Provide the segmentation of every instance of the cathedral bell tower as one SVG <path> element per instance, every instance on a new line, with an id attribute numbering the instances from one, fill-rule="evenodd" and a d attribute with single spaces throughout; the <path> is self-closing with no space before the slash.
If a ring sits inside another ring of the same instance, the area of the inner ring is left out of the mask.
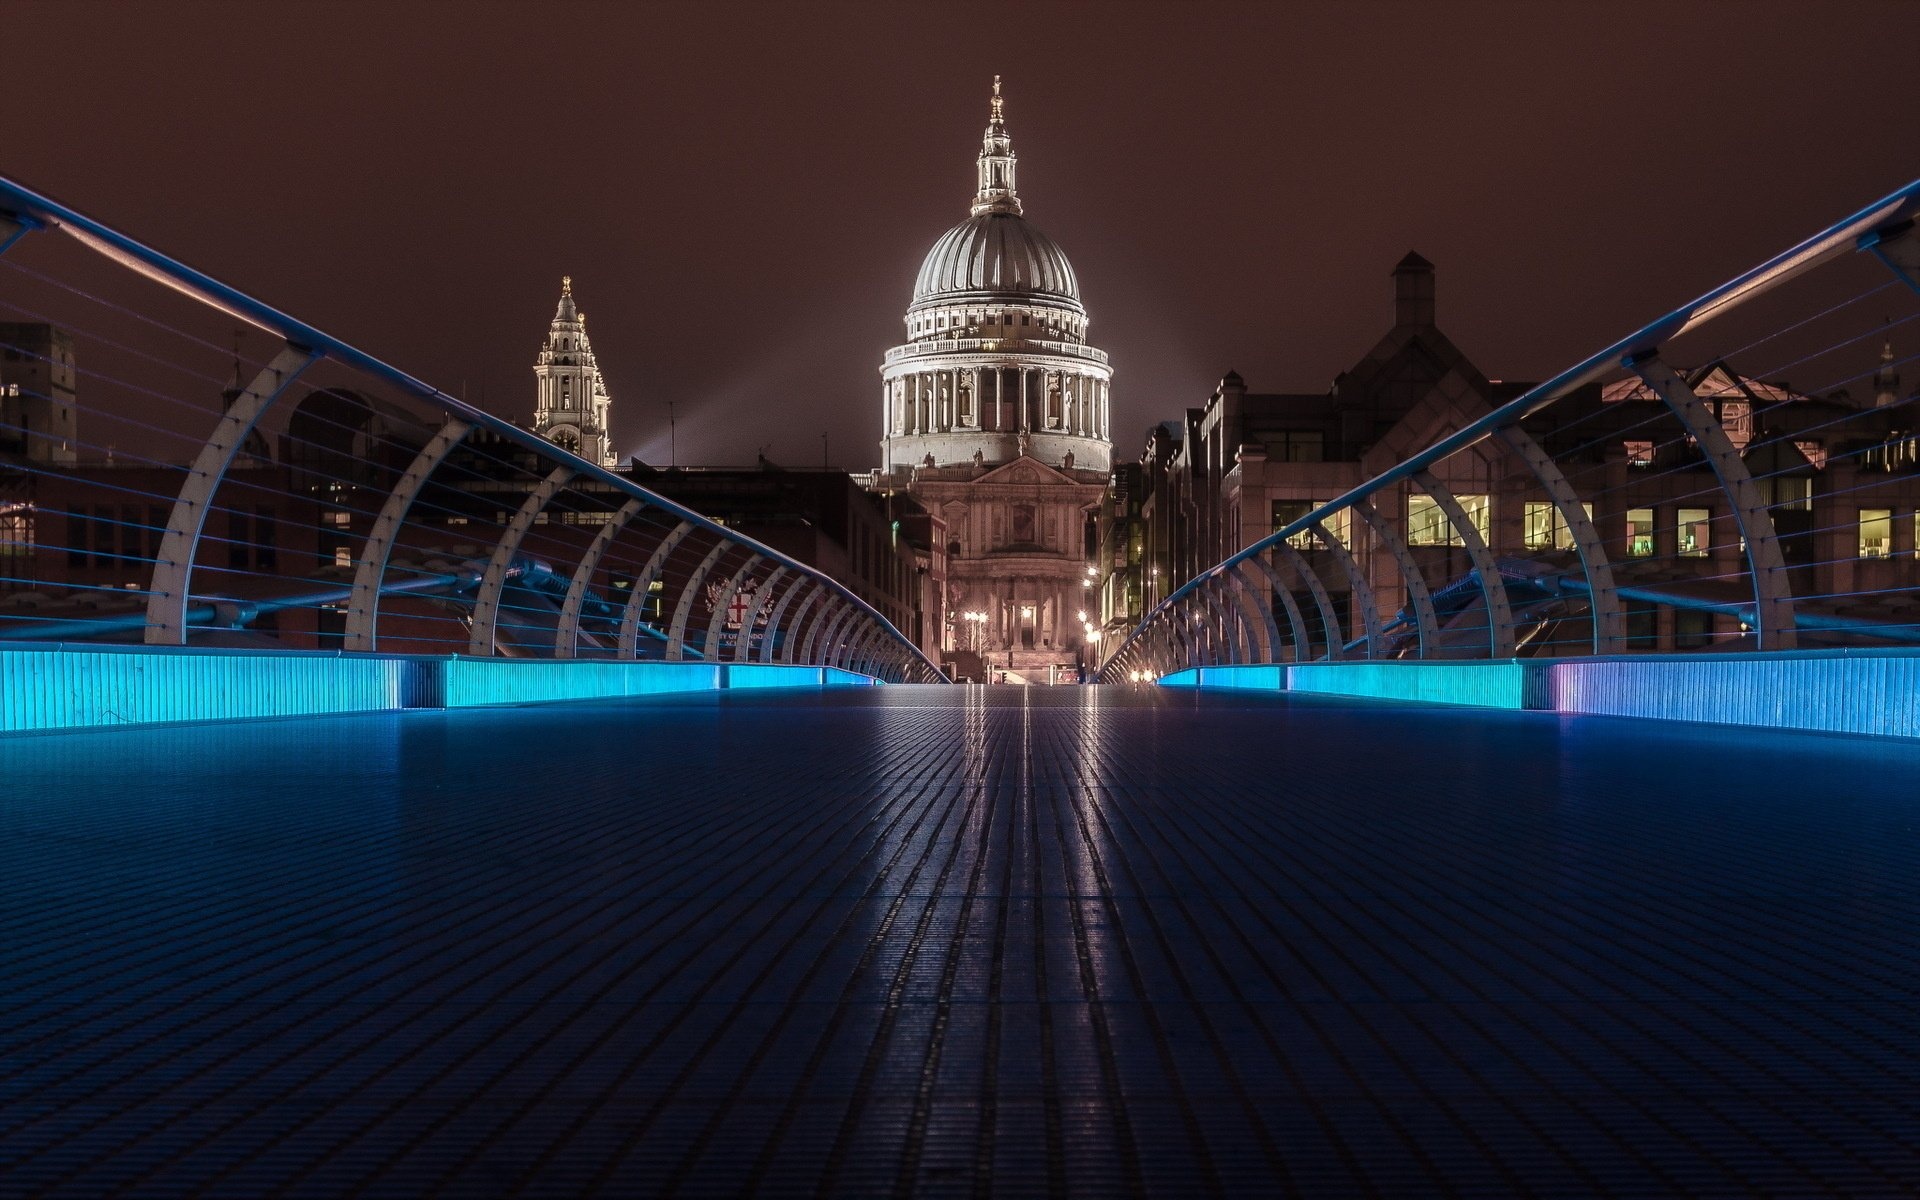
<path id="1" fill-rule="evenodd" d="M 555 444 L 600 466 L 611 468 L 618 464 L 608 430 L 610 399 L 596 363 L 586 331 L 584 314 L 577 309 L 572 293 L 570 277 L 563 277 L 563 290 L 546 341 L 534 364 L 537 386 L 534 431 Z"/>

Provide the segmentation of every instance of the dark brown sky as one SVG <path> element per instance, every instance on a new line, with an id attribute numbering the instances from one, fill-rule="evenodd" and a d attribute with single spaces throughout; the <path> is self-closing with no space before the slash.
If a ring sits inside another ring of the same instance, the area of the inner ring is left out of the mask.
<path id="1" fill-rule="evenodd" d="M 665 400 L 679 403 L 681 462 L 818 461 L 822 429 L 845 468 L 877 462 L 878 361 L 897 340 L 916 265 L 936 236 L 966 213 L 990 76 L 1004 74 L 1027 214 L 1063 245 L 1078 270 L 1096 341 L 1114 356 L 1117 452 L 1130 458 L 1146 425 L 1198 400 L 1233 366 L 1257 389 L 1316 390 L 1359 355 L 1388 322 L 1390 266 L 1411 247 L 1438 263 L 1441 323 L 1490 375 L 1544 376 L 1920 173 L 1920 100 L 1912 76 L 1920 2 L 1289 5 L 963 3 L 830 8 L 809 5 L 121 4 L 0 0 L 0 169 L 415 372 L 511 417 L 531 415 L 531 363 L 565 272 L 573 274 L 613 396 L 621 448 L 663 459 Z"/>

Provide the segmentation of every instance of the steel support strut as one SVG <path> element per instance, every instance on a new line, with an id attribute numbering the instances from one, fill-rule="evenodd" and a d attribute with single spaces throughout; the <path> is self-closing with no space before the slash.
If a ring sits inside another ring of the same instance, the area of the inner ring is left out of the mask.
<path id="1" fill-rule="evenodd" d="M 585 598 L 600 562 L 612 543 L 644 506 L 638 498 L 631 498 L 613 514 L 610 520 L 601 526 L 590 546 L 575 567 L 563 605 L 557 628 L 554 654 L 556 658 L 571 658 L 577 655 Z"/>
<path id="2" fill-rule="evenodd" d="M 1274 548 L 1276 554 L 1285 553 L 1296 574 L 1307 587 L 1321 618 L 1326 644 L 1325 658 L 1330 662 L 1345 658 L 1346 629 L 1341 624 L 1322 581 L 1303 554 L 1297 549 L 1283 541 Z"/>
<path id="3" fill-rule="evenodd" d="M 0 211 L 0 254 L 4 254 L 28 233 L 42 227 L 40 222 L 24 215 Z"/>
<path id="4" fill-rule="evenodd" d="M 1660 395 L 1690 436 L 1694 438 L 1730 502 L 1744 543 L 1755 597 L 1754 629 L 1757 649 L 1764 650 L 1796 649 L 1797 637 L 1793 605 L 1785 563 L 1768 507 L 1737 449 L 1705 403 L 1663 362 L 1651 354 L 1629 360 L 1626 364 Z"/>
<path id="5" fill-rule="evenodd" d="M 1360 607 L 1366 635 L 1366 659 L 1376 658 L 1385 640 L 1373 592 L 1350 549 L 1329 533 L 1322 523 L 1317 522 L 1310 527 L 1323 545 L 1338 561 L 1348 581 L 1351 604 Z"/>
<path id="6" fill-rule="evenodd" d="M 1403 539 L 1388 520 L 1369 501 L 1361 500 L 1352 506 L 1395 560 L 1414 616 L 1420 658 L 1429 658 L 1439 651 L 1437 614 L 1433 605 L 1430 590 L 1418 565 Z"/>
<path id="7" fill-rule="evenodd" d="M 798 644 L 798 632 L 805 627 L 806 618 L 815 604 L 827 591 L 824 585 L 813 579 L 803 578 L 782 596 L 768 622 L 768 634 L 762 645 L 759 662 L 766 663 L 774 662 L 777 654 L 780 662 L 793 663 Z M 785 623 L 785 614 L 794 599 L 804 593 L 805 597 L 793 614 L 790 629 Z"/>
<path id="8" fill-rule="evenodd" d="M 497 653 L 496 640 L 500 602 L 511 562 L 526 534 L 552 498 L 575 474 L 571 466 L 561 465 L 553 468 L 527 496 L 500 537 L 491 556 L 475 603 L 468 653 L 475 656 L 488 656 Z"/>
<path id="9" fill-rule="evenodd" d="M 851 618 L 854 608 L 839 595 L 829 596 L 829 604 L 816 619 L 802 650 L 802 662 L 808 665 L 831 665 L 832 655 L 841 627 Z"/>
<path id="10" fill-rule="evenodd" d="M 850 604 L 844 608 L 839 621 L 829 629 L 827 643 L 822 648 L 819 656 L 824 664 L 847 670 L 854 650 L 854 642 L 858 616 L 858 608 Z"/>
<path id="11" fill-rule="evenodd" d="M 720 639 L 732 599 L 741 587 L 747 575 L 761 559 L 756 555 L 750 555 L 747 560 L 729 576 L 714 601 L 703 641 L 702 654 L 709 661 L 720 661 Z M 738 641 L 743 642 L 750 639 L 752 613 L 747 613 Z M 734 659 L 740 659 L 739 647 L 736 643 Z"/>
<path id="12" fill-rule="evenodd" d="M 378 648 L 377 629 L 380 595 L 395 539 L 410 513 L 411 507 L 435 470 L 473 428 L 461 418 L 450 417 L 418 453 L 386 497 L 363 546 L 356 567 L 345 621 L 344 648 L 349 651 L 372 652 Z"/>
<path id="13" fill-rule="evenodd" d="M 1587 577 L 1593 630 L 1593 652 L 1597 655 L 1620 653 L 1625 649 L 1624 617 L 1610 563 L 1603 545 L 1579 497 L 1557 465 L 1533 437 L 1517 425 L 1504 428 L 1494 435 L 1525 462 L 1564 520 Z"/>
<path id="14" fill-rule="evenodd" d="M 1262 603 L 1263 598 L 1254 583 L 1242 573 L 1244 562 L 1224 571 L 1231 583 L 1237 604 L 1242 614 L 1243 624 L 1251 636 L 1257 632 L 1263 651 L 1263 657 L 1257 661 L 1272 663 L 1278 662 L 1281 638 L 1269 605 Z"/>
<path id="15" fill-rule="evenodd" d="M 760 615 L 771 598 L 776 584 L 786 576 L 788 568 L 776 565 L 753 592 L 740 633 L 736 639 L 733 662 L 752 662 L 753 631 Z M 767 633 L 762 637 L 771 640 L 772 625 L 770 618 Z"/>
<path id="16" fill-rule="evenodd" d="M 1411 476 L 1411 482 L 1433 499 L 1443 512 L 1474 565 L 1488 612 L 1489 636 L 1489 656 L 1496 659 L 1512 657 L 1515 651 L 1511 609 L 1505 586 L 1494 559 L 1479 531 L 1451 491 L 1428 471 L 1423 470 Z"/>
<path id="17" fill-rule="evenodd" d="M 144 642 L 157 645 L 185 645 L 186 617 L 194 562 L 210 505 L 242 444 L 260 419 L 320 355 L 316 352 L 289 343 L 260 371 L 244 391 L 233 400 L 192 464 L 169 516 L 150 581 Z"/>
<path id="18" fill-rule="evenodd" d="M 1292 635 L 1290 657 L 1292 661 L 1306 661 L 1312 657 L 1312 642 L 1307 632 L 1303 616 L 1294 597 L 1271 560 L 1271 553 L 1256 555 L 1246 561 L 1253 563 L 1266 578 L 1273 596 L 1285 610 Z"/>
<path id="19" fill-rule="evenodd" d="M 1899 279 L 1914 291 L 1920 292 L 1920 238 L 1913 220 L 1909 219 L 1893 226 L 1874 231 L 1860 239 L 1861 247 L 1871 252 Z"/>
<path id="20" fill-rule="evenodd" d="M 663 536 L 652 552 L 642 570 L 632 582 L 631 592 L 623 606 L 618 637 L 617 658 L 638 658 L 638 642 L 643 613 L 654 583 L 662 573 L 671 554 L 695 527 L 690 521 L 682 520 Z"/>
<path id="21" fill-rule="evenodd" d="M 665 658 L 670 661 L 684 661 L 686 651 L 685 635 L 692 608 L 708 574 L 728 550 L 737 544 L 723 538 L 718 540 L 688 578 L 677 600 L 668 635 Z M 703 651 L 703 658 L 711 659 L 711 654 Z"/>

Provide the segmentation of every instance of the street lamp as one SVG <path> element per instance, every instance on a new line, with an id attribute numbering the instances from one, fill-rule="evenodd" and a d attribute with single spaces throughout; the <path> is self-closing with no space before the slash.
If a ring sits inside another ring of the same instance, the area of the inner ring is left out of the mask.
<path id="1" fill-rule="evenodd" d="M 970 649 L 976 654 L 979 650 L 981 631 L 989 616 L 985 611 L 971 610 L 961 614 L 962 618 L 970 625 Z"/>

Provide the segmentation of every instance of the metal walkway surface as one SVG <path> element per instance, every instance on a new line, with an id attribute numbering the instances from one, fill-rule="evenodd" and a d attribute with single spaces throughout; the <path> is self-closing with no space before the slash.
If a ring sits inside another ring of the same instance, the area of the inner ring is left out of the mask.
<path id="1" fill-rule="evenodd" d="M 27 737 L 0 741 L 0 1195 L 1207 1195 L 1905 1195 L 1920 1187 L 1920 747 L 1900 743 L 1365 703 L 1130 690 L 893 687 L 814 696 L 697 698 Z"/>

